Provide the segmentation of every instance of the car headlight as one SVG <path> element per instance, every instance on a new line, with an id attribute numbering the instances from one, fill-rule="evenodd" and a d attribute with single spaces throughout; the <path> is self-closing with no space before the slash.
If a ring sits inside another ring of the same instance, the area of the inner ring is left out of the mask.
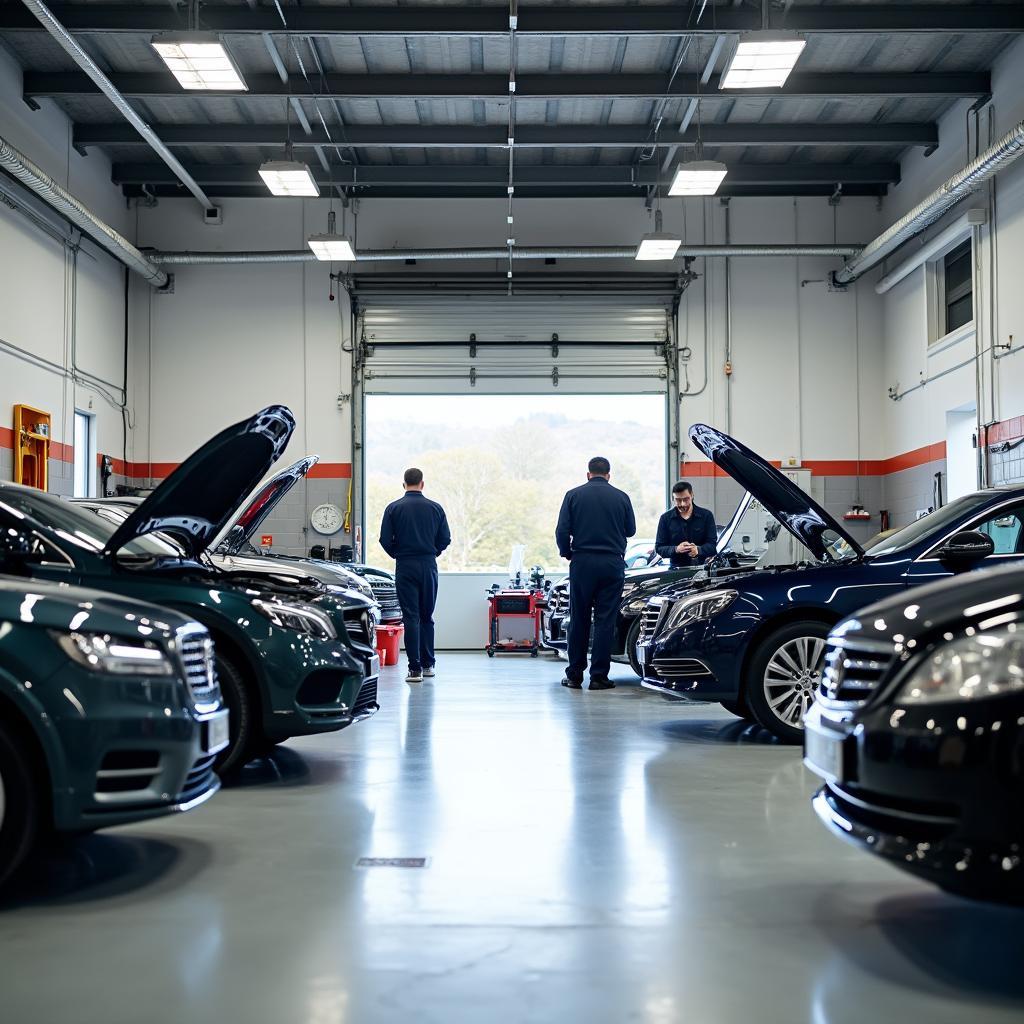
<path id="1" fill-rule="evenodd" d="M 251 602 L 252 606 L 268 618 L 275 625 L 281 628 L 290 629 L 323 640 L 332 640 L 337 638 L 337 632 L 329 617 L 319 610 L 308 605 L 292 604 L 256 599 Z"/>
<path id="2" fill-rule="evenodd" d="M 647 602 L 647 597 L 637 597 L 629 601 L 624 607 L 624 611 L 630 615 L 637 615 L 641 614 Z"/>
<path id="3" fill-rule="evenodd" d="M 1024 629 L 1012 624 L 1006 627 L 956 639 L 933 650 L 906 680 L 897 697 L 897 703 L 908 705 L 994 698 L 1024 690 Z"/>
<path id="4" fill-rule="evenodd" d="M 694 622 L 705 621 L 720 613 L 730 606 L 739 594 L 734 590 L 718 590 L 700 594 L 692 595 L 676 601 L 669 615 L 665 628 L 672 629 Z"/>
<path id="5" fill-rule="evenodd" d="M 174 668 L 165 651 L 151 640 L 79 632 L 61 633 L 51 633 L 58 645 L 67 656 L 78 664 L 95 672 L 117 675 L 167 676 L 174 674 Z"/>

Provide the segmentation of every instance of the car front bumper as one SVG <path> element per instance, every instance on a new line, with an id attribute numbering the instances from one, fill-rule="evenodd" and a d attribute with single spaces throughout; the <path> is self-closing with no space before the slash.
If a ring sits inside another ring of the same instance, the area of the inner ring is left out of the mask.
<path id="1" fill-rule="evenodd" d="M 734 651 L 724 649 L 715 632 L 706 621 L 660 634 L 650 643 L 637 645 L 636 651 L 643 673 L 642 686 L 677 698 L 700 702 L 734 700 L 739 692 L 735 665 L 740 656 Z"/>
<path id="2" fill-rule="evenodd" d="M 103 700 L 89 699 L 88 688 L 74 685 L 71 670 L 63 693 L 72 694 L 81 707 L 62 714 L 55 721 L 65 760 L 54 782 L 53 817 L 56 831 L 85 831 L 133 822 L 189 810 L 211 798 L 221 786 L 212 766 L 217 752 L 227 743 L 227 709 L 216 709 L 203 714 L 182 703 L 179 681 L 108 680 Z"/>
<path id="3" fill-rule="evenodd" d="M 817 815 L 836 835 L 915 875 L 953 891 L 978 898 L 1024 903 L 1024 819 L 1021 814 L 1024 780 L 1021 756 L 1024 746 L 1018 722 L 1024 710 L 1024 700 L 1017 696 L 988 701 L 897 707 L 887 702 L 852 712 L 831 712 L 817 703 L 805 717 L 805 764 L 826 781 L 812 801 Z"/>

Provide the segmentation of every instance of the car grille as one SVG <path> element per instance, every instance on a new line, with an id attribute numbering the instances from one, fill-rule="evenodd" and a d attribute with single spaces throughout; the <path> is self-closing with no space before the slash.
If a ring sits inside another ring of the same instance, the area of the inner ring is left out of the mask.
<path id="1" fill-rule="evenodd" d="M 553 588 L 547 602 L 547 606 L 551 615 L 558 616 L 563 616 L 568 613 L 569 601 L 569 593 L 568 586 L 561 586 Z"/>
<path id="2" fill-rule="evenodd" d="M 687 658 L 656 658 L 653 662 L 654 669 L 657 675 L 666 679 L 677 678 L 689 678 L 712 675 L 711 671 L 704 663 L 697 659 Z"/>
<path id="3" fill-rule="evenodd" d="M 213 644 L 206 630 L 193 623 L 179 630 L 177 634 L 177 643 L 178 651 L 191 697 L 197 710 L 206 711 L 220 704 L 220 692 L 215 668 Z"/>
<path id="4" fill-rule="evenodd" d="M 830 639 L 825 656 L 825 665 L 818 692 L 824 701 L 831 704 L 860 705 L 867 702 L 886 676 L 896 657 L 896 652 L 892 645 L 883 641 L 861 638 L 844 637 L 840 640 Z"/>
<path id="5" fill-rule="evenodd" d="M 365 716 L 373 713 L 378 710 L 377 695 L 378 686 L 376 679 L 370 679 L 363 684 L 357 696 L 352 712 L 354 716 Z"/>
<path id="6" fill-rule="evenodd" d="M 203 755 L 194 763 L 185 780 L 178 802 L 186 803 L 205 793 L 210 787 L 213 781 L 215 755 Z"/>
<path id="7" fill-rule="evenodd" d="M 351 643 L 373 649 L 375 637 L 368 612 L 364 609 L 353 609 L 345 612 L 344 617 L 347 632 Z"/>
<path id="8" fill-rule="evenodd" d="M 666 605 L 660 601 L 651 601 L 646 604 L 641 614 L 641 624 L 637 641 L 642 644 L 649 644 L 655 637 L 658 631 Z"/>
<path id="9" fill-rule="evenodd" d="M 397 591 L 394 583 L 383 578 L 365 577 L 372 590 L 374 598 L 380 605 L 383 613 L 389 616 L 394 613 L 400 613 L 400 607 L 397 597 Z"/>

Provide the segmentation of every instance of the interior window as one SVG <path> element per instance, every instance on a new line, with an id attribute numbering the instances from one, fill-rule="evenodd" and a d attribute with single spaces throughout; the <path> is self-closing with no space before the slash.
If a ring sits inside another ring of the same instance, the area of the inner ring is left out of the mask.
<path id="1" fill-rule="evenodd" d="M 986 519 L 974 528 L 989 535 L 994 542 L 994 554 L 1024 554 L 1024 504 L 1004 509 Z"/>

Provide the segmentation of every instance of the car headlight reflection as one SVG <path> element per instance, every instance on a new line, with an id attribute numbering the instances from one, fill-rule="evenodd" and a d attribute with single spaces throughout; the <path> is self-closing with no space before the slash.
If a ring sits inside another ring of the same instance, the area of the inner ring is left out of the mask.
<path id="1" fill-rule="evenodd" d="M 700 594 L 692 595 L 676 601 L 669 615 L 665 629 L 673 629 L 690 623 L 708 620 L 722 612 L 734 602 L 739 593 L 734 590 L 718 590 Z"/>
<path id="2" fill-rule="evenodd" d="M 1024 628 L 1011 624 L 1005 627 L 956 639 L 933 650 L 904 683 L 897 697 L 898 703 L 906 705 L 974 700 L 999 697 L 1024 690 Z"/>
<path id="3" fill-rule="evenodd" d="M 641 614 L 647 602 L 647 597 L 640 597 L 631 599 L 624 607 L 625 612 L 630 615 L 637 615 Z"/>
<path id="4" fill-rule="evenodd" d="M 116 675 L 168 676 L 174 674 L 174 668 L 165 651 L 153 641 L 147 640 L 81 632 L 59 633 L 53 632 L 53 637 L 66 655 L 78 664 L 95 672 Z"/>
<path id="5" fill-rule="evenodd" d="M 256 599 L 251 602 L 253 607 L 268 618 L 276 626 L 302 633 L 321 640 L 332 640 L 337 638 L 337 633 L 332 622 L 324 613 L 308 605 L 294 604 Z"/>

